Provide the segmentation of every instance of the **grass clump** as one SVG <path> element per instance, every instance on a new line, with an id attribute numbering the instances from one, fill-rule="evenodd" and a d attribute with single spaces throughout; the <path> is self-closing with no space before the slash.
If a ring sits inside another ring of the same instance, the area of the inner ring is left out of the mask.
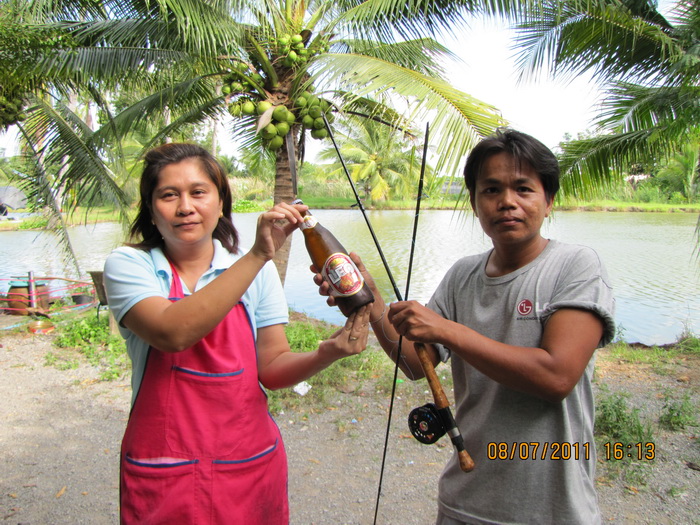
<path id="1" fill-rule="evenodd" d="M 595 431 L 597 436 L 603 441 L 610 441 L 630 443 L 637 442 L 650 442 L 655 440 L 651 424 L 642 420 L 639 413 L 639 409 L 630 407 L 627 400 L 630 395 L 618 392 L 612 393 L 604 384 L 601 388 L 601 394 L 596 405 Z"/>
<path id="2" fill-rule="evenodd" d="M 616 342 L 606 346 L 610 358 L 632 364 L 646 364 L 658 369 L 668 364 L 674 363 L 678 358 L 681 353 L 675 345 L 671 346 L 638 346 L 632 345 L 622 342 Z"/>
<path id="3" fill-rule="evenodd" d="M 686 329 L 679 337 L 679 339 L 675 347 L 678 351 L 684 354 L 695 355 L 697 356 L 700 355 L 700 337 L 695 336 L 690 330 Z"/>
<path id="4" fill-rule="evenodd" d="M 673 431 L 683 430 L 691 426 L 698 426 L 696 415 L 698 410 L 692 401 L 689 393 L 685 392 L 681 398 L 676 397 L 668 390 L 664 396 L 664 404 L 661 415 L 659 418 L 659 425 L 663 428 Z"/>
<path id="5" fill-rule="evenodd" d="M 84 355 L 90 364 L 100 368 L 100 380 L 113 380 L 117 379 L 130 369 L 130 362 L 126 352 L 125 342 L 120 336 L 111 333 L 107 316 L 99 318 L 88 315 L 74 318 L 62 325 L 61 332 L 54 341 L 55 346 L 62 348 L 72 348 Z M 57 358 L 47 356 L 47 362 L 60 368 Z"/>
<path id="6" fill-rule="evenodd" d="M 651 422 L 642 420 L 638 408 L 631 408 L 628 403 L 629 394 L 617 392 L 612 393 L 603 384 L 596 406 L 595 429 L 596 448 L 605 460 L 607 475 L 616 476 L 624 480 L 626 484 L 634 486 L 645 486 L 650 472 L 651 460 L 639 460 L 635 454 L 624 454 L 619 459 L 614 457 L 606 458 L 607 451 L 616 444 L 622 444 L 622 450 L 627 451 L 626 446 L 640 443 L 655 443 L 655 438 Z"/>
<path id="7" fill-rule="evenodd" d="M 383 352 L 369 349 L 360 354 L 341 359 L 305 381 L 312 388 L 302 396 L 291 388 L 287 388 L 268 392 L 268 401 L 271 413 L 276 414 L 299 407 L 303 404 L 306 409 L 312 411 L 331 402 L 332 398 L 340 392 L 353 392 L 364 381 L 384 373 L 390 365 Z M 331 337 L 340 327 L 322 321 L 294 319 L 284 329 L 293 352 L 308 352 L 316 350 L 320 342 Z"/>

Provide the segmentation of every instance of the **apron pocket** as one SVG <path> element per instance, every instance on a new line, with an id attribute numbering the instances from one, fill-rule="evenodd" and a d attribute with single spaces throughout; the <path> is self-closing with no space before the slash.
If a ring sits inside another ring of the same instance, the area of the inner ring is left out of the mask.
<path id="1" fill-rule="evenodd" d="M 241 523 L 261 525 L 288 525 L 289 519 L 287 484 L 287 463 L 286 454 L 280 438 L 272 446 L 249 458 L 234 460 L 213 460 L 213 493 L 214 511 L 213 515 L 215 523 Z"/>
<path id="2" fill-rule="evenodd" d="M 232 453 L 241 443 L 239 436 L 248 436 L 254 433 L 251 417 L 251 391 L 261 391 L 257 384 L 251 385 L 243 369 L 228 373 L 208 373 L 180 367 L 173 367 L 172 371 L 167 404 L 166 440 L 173 452 L 185 455 L 210 458 L 226 456 Z"/>
<path id="3" fill-rule="evenodd" d="M 125 455 L 122 465 L 121 480 L 121 519 L 124 524 L 150 525 L 172 523 L 195 523 L 195 470 L 198 460 L 180 460 L 173 458 L 162 458 L 151 460 L 136 460 Z"/>

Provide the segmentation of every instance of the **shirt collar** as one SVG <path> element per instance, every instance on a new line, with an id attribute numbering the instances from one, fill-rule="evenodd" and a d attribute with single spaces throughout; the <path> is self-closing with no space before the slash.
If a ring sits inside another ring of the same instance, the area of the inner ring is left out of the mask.
<path id="1" fill-rule="evenodd" d="M 220 273 L 227 269 L 231 264 L 231 258 L 233 255 L 223 246 L 219 240 L 213 239 L 214 253 L 210 267 L 210 270 Z M 172 273 L 169 261 L 160 247 L 152 248 L 151 254 L 155 267 L 156 273 L 169 277 Z"/>

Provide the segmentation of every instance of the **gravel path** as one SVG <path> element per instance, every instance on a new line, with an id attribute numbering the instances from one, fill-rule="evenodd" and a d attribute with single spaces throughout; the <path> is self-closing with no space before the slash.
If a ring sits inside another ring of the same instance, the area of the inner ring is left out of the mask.
<path id="1" fill-rule="evenodd" d="M 80 360 L 77 369 L 61 370 L 45 365 L 46 355 L 52 351 L 53 334 L 0 333 L 0 422 L 0 450 L 3 454 L 0 475 L 0 522 L 10 524 L 114 524 L 118 522 L 118 451 L 129 408 L 130 389 L 127 381 L 99 382 L 97 370 Z M 369 384 L 352 393 L 341 394 L 321 410 L 276 414 L 286 444 L 290 467 L 291 524 L 373 524 L 388 411 L 387 396 L 376 396 Z M 598 488 L 605 523 L 700 523 L 700 472 L 688 467 L 687 462 L 700 464 L 700 447 L 697 428 L 673 433 L 657 432 L 657 461 L 639 467 L 647 470 L 647 485 L 636 486 L 613 475 L 603 461 L 599 466 Z M 392 423 L 376 524 L 423 525 L 433 523 L 436 506 L 436 482 L 443 465 L 452 450 L 445 437 L 435 446 L 423 446 L 411 437 L 404 423 L 409 410 L 429 400 L 421 385 L 407 382 L 400 385 Z M 700 379 L 697 360 L 661 375 L 641 367 L 628 367 L 605 361 L 598 366 L 598 378 L 612 389 L 631 392 L 630 402 L 656 418 L 663 404 L 662 393 L 669 388 L 691 390 L 697 404 Z"/>

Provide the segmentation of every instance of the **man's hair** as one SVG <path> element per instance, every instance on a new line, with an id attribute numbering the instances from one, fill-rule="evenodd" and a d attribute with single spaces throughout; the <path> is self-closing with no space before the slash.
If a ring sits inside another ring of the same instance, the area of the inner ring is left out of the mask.
<path id="1" fill-rule="evenodd" d="M 464 170 L 464 177 L 466 186 L 472 198 L 474 197 L 477 179 L 487 159 L 500 153 L 509 153 L 518 164 L 525 162 L 530 165 L 539 176 L 547 198 L 553 200 L 560 187 L 560 171 L 557 159 L 550 149 L 541 142 L 530 135 L 511 129 L 503 128 L 498 130 L 492 135 L 485 138 L 474 147 L 468 156 Z"/>
<path id="2" fill-rule="evenodd" d="M 163 247 L 163 240 L 161 235 L 152 220 L 153 216 L 152 202 L 153 194 L 158 183 L 160 173 L 166 166 L 178 163 L 188 159 L 193 159 L 197 161 L 216 187 L 223 206 L 222 211 L 223 215 L 219 220 L 213 234 L 230 253 L 237 253 L 239 237 L 231 219 L 232 203 L 232 195 L 226 173 L 220 163 L 206 150 L 198 145 L 185 143 L 168 143 L 153 149 L 146 153 L 144 161 L 144 168 L 140 183 L 140 196 L 139 211 L 131 227 L 130 233 L 132 239 L 142 238 L 143 241 L 128 245 L 146 250 L 156 247 Z"/>

